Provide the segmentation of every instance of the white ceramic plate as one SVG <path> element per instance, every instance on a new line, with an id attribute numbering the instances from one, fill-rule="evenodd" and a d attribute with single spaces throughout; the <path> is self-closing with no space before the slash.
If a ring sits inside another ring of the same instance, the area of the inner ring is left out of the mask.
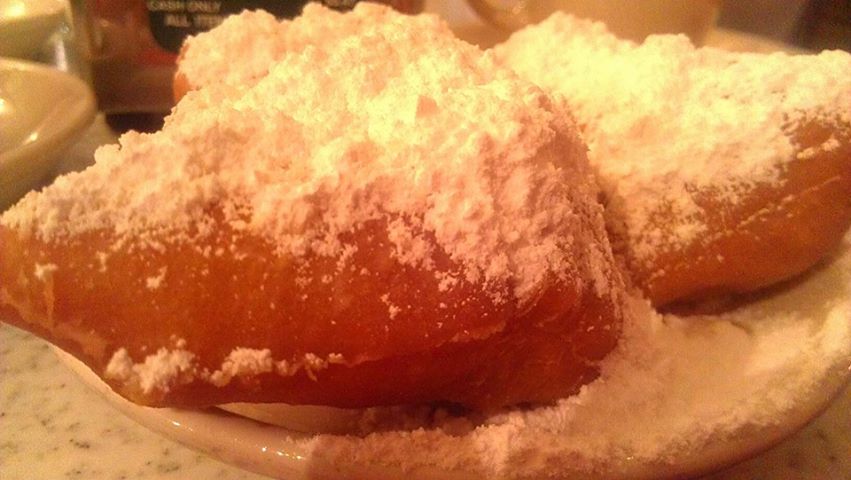
<path id="1" fill-rule="evenodd" d="M 595 382 L 580 396 L 562 402 L 570 408 L 541 407 L 533 410 L 505 412 L 490 418 L 470 420 L 464 429 L 464 417 L 433 422 L 437 427 L 418 428 L 417 412 L 400 410 L 400 420 L 411 419 L 403 429 L 383 422 L 367 436 L 332 434 L 313 435 L 294 431 L 309 425 L 328 431 L 350 428 L 370 415 L 313 408 L 289 410 L 281 405 L 264 411 L 241 410 L 291 428 L 261 423 L 216 409 L 199 411 L 140 407 L 117 396 L 84 365 L 58 350 L 64 362 L 122 412 L 146 426 L 184 444 L 242 468 L 276 478 L 465 479 L 500 478 L 558 473 L 561 478 L 651 479 L 687 477 L 709 472 L 752 456 L 792 434 L 821 412 L 847 381 L 851 359 L 851 237 L 849 233 L 837 257 L 796 284 L 746 306 L 731 317 L 712 317 L 689 323 L 683 334 L 699 339 L 699 348 L 654 347 L 659 354 L 646 357 L 651 364 L 640 367 L 658 370 L 652 362 L 694 364 L 695 368 L 678 368 L 679 379 L 658 378 L 659 385 L 643 384 L 629 385 L 633 364 L 628 366 L 626 378 L 613 376 L 607 382 L 626 382 L 613 389 L 628 395 L 651 395 L 648 401 L 619 413 Z M 585 416 L 601 425 L 616 424 L 623 435 L 600 439 L 596 431 L 573 431 L 570 421 Z M 636 455 L 601 457 L 595 450 L 598 444 L 605 452 L 636 451 L 636 443 L 645 445 L 652 436 L 651 448 L 671 454 L 664 459 Z M 751 383 L 765 383 L 765 395 L 741 396 Z M 757 347 L 739 352 L 730 341 L 752 342 Z M 654 329 L 683 322 L 675 317 L 665 317 Z M 446 468 L 448 456 L 460 459 L 452 468 Z M 586 448 L 590 439 L 595 449 Z"/>
<path id="2" fill-rule="evenodd" d="M 94 117 L 96 107 L 93 94 L 88 86 L 78 78 L 47 66 L 23 61 L 0 58 L 0 211 L 4 210 L 25 193 L 39 184 L 55 165 L 63 149 L 82 132 Z"/>
<path id="3" fill-rule="evenodd" d="M 54 33 L 61 24 L 66 4 L 60 0 L 0 0 L 0 56 L 31 58 L 36 55 L 50 35 Z"/>

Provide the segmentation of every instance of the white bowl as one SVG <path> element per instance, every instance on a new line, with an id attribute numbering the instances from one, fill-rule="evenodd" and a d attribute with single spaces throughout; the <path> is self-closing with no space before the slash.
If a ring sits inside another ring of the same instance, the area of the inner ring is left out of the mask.
<path id="1" fill-rule="evenodd" d="M 38 185 L 51 172 L 64 148 L 83 131 L 93 119 L 95 112 L 95 100 L 90 88 L 80 79 L 50 67 L 29 62 L 0 58 L 0 211 L 4 210 L 25 193 Z"/>
<path id="2" fill-rule="evenodd" d="M 30 58 L 34 56 L 52 33 L 56 31 L 62 21 L 65 8 L 65 3 L 59 0 L 0 0 L 0 56 L 5 56 L 23 58 Z"/>

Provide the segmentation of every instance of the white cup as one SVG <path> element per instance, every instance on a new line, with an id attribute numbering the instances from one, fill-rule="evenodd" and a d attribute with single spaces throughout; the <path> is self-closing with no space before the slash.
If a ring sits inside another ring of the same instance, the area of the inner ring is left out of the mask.
<path id="1" fill-rule="evenodd" d="M 612 32 L 620 37 L 640 41 L 650 34 L 659 33 L 681 33 L 686 35 L 697 45 L 702 44 L 707 34 L 713 26 L 720 8 L 721 0 L 515 0 L 470 0 L 469 4 L 484 18 L 499 27 L 514 30 L 529 24 L 539 22 L 558 10 L 582 17 L 604 22 Z"/>

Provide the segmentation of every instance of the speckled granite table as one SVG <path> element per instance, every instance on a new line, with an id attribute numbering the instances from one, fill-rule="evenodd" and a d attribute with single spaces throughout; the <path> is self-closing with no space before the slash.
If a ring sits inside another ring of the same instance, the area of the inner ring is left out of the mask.
<path id="1" fill-rule="evenodd" d="M 3 325 L 0 329 L 0 478 L 7 480 L 40 480 L 63 479 L 113 480 L 196 479 L 251 480 L 264 478 L 226 465 L 194 452 L 145 429 L 119 413 L 86 386 L 60 362 L 47 344 L 19 330 Z"/>

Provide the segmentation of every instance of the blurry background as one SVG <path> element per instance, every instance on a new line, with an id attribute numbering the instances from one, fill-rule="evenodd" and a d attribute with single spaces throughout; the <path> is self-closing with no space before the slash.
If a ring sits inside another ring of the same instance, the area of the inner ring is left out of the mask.
<path id="1" fill-rule="evenodd" d="M 71 72 L 92 84 L 97 95 L 99 109 L 111 114 L 132 113 L 160 113 L 168 111 L 171 105 L 171 80 L 175 54 L 157 47 L 147 25 L 146 0 L 0 0 L 0 56 L 15 56 L 53 65 L 62 70 Z M 776 42 L 812 50 L 833 49 L 851 50 L 851 0 L 704 0 L 708 4 L 715 2 L 721 5 L 716 24 L 720 31 L 743 32 Z M 449 19 L 463 30 L 470 26 L 468 38 L 459 30 L 459 36 L 486 46 L 505 36 L 484 25 L 467 2 L 459 0 L 425 0 L 425 10 L 435 12 Z M 53 28 L 53 34 L 36 36 L 35 31 L 24 31 L 5 20 L 28 9 L 49 9 L 51 5 L 62 5 L 66 14 L 47 18 L 40 26 Z M 29 50 L 26 54 L 12 53 L 1 48 L 23 38 L 40 42 L 38 48 Z M 422 5 L 421 0 L 394 0 L 390 2 L 415 11 Z M 233 1 L 229 11 L 245 5 L 257 6 L 264 1 Z M 267 3 L 296 6 L 307 0 L 273 0 Z M 322 0 L 330 5 L 353 4 L 353 1 Z M 490 0 L 496 4 L 506 5 L 517 3 L 511 0 Z M 560 3 L 565 6 L 582 2 L 573 0 Z M 537 5 L 538 0 L 526 0 L 532 5 Z M 560 2 L 545 1 L 540 4 L 556 4 Z"/>
<path id="2" fill-rule="evenodd" d="M 228 13 L 249 7 L 271 6 L 284 16 L 294 15 L 307 0 L 33 0 L 0 0 L 0 57 L 24 58 L 26 65 L 15 59 L 0 63 L 0 211 L 28 189 L 47 183 L 56 175 L 90 164 L 92 146 L 113 141 L 115 134 L 130 130 L 157 131 L 174 103 L 172 85 L 176 59 L 184 36 L 213 26 Z M 851 50 L 851 0 L 648 0 L 487 0 L 491 3 L 503 6 L 525 1 L 529 9 L 546 16 L 556 7 L 576 13 L 593 11 L 609 20 L 614 30 L 639 28 L 640 32 L 676 31 L 689 33 L 696 42 L 730 50 L 767 52 L 833 49 Z M 506 38 L 509 33 L 479 18 L 470 6 L 475 0 L 373 0 L 391 4 L 405 12 L 424 10 L 444 16 L 462 39 L 487 47 Z M 80 101 L 88 103 L 77 118 L 71 118 L 71 108 L 52 99 L 59 90 L 57 82 L 67 83 L 82 83 Z M 681 29 L 678 21 L 693 17 L 700 21 L 695 31 Z M 312 0 L 344 8 L 353 5 L 357 0 Z M 94 116 L 95 104 L 99 115 L 91 128 L 85 129 Z M 35 92 L 38 78 L 44 91 Z M 66 71 L 71 78 L 59 78 Z M 87 95 L 88 85 L 95 96 Z"/>
<path id="3" fill-rule="evenodd" d="M 843 49 L 851 52 L 851 0 L 727 0 L 723 5 L 717 22 L 720 27 L 749 32 L 816 51 L 824 49 Z"/>
<path id="4" fill-rule="evenodd" d="M 717 22 L 718 27 L 750 33 L 813 50 L 836 48 L 851 51 L 851 0 L 723 0 Z M 61 68 L 74 68 L 74 52 L 60 46 L 70 38 L 73 22 L 70 17 L 65 17 L 62 22 L 55 22 L 56 28 L 55 35 L 43 38 L 44 42 L 39 50 L 25 55 L 32 59 L 57 64 Z M 476 17 L 471 8 L 459 0 L 426 0 L 426 10 L 436 11 L 444 15 L 467 20 Z M 0 0 L 0 20 L 35 5 L 56 4 L 68 5 L 68 0 Z M 91 11 L 86 5 L 108 5 L 112 6 L 136 4 L 143 5 L 146 0 L 71 0 L 75 14 Z M 289 3 L 293 0 L 278 0 L 282 3 Z M 495 3 L 512 3 L 499 0 Z M 9 57 L 8 51 L 1 54 Z M 25 35 L 34 35 L 28 31 Z"/>

